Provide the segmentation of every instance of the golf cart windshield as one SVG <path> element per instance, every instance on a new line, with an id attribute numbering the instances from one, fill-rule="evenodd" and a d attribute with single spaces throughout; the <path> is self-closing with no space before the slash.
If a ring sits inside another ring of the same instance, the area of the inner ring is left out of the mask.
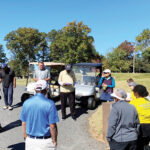
<path id="1" fill-rule="evenodd" d="M 96 68 L 92 66 L 73 66 L 73 70 L 75 74 L 76 80 L 76 84 L 85 85 L 92 85 L 92 86 L 96 84 L 95 81 L 96 83 Z"/>

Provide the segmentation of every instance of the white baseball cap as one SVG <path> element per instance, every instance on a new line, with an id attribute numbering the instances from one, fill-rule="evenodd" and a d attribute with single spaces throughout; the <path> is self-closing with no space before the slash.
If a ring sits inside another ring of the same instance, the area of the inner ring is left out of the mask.
<path id="1" fill-rule="evenodd" d="M 38 80 L 35 85 L 35 90 L 37 91 L 41 91 L 45 89 L 47 89 L 48 85 L 46 81 L 44 80 Z"/>
<path id="2" fill-rule="evenodd" d="M 127 93 L 122 89 L 117 88 L 111 95 L 111 96 L 120 100 L 125 100 L 127 97 Z"/>
<path id="3" fill-rule="evenodd" d="M 102 72 L 106 73 L 110 73 L 111 75 L 111 70 L 110 69 L 106 69 Z"/>

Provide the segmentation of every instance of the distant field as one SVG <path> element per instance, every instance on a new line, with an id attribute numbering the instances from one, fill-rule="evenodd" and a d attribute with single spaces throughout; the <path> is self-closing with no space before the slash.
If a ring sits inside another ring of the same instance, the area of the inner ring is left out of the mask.
<path id="1" fill-rule="evenodd" d="M 17 79 L 16 82 L 17 85 L 20 86 L 26 86 L 27 79 Z M 33 79 L 30 79 L 29 82 L 32 82 L 30 81 L 34 82 Z"/>
<path id="2" fill-rule="evenodd" d="M 128 80 L 126 79 L 133 78 L 138 84 L 142 84 L 146 86 L 150 94 L 150 73 L 134 73 L 136 74 L 130 73 L 113 73 L 112 75 L 115 79 L 116 83 L 116 87 L 124 89 L 128 92 L 130 92 L 130 90 L 128 86 L 126 81 Z M 17 79 L 17 85 L 25 86 L 26 84 L 26 79 Z"/>
<path id="3" fill-rule="evenodd" d="M 131 73 L 114 73 L 111 75 L 115 78 L 116 82 L 116 87 L 121 88 L 125 90 L 127 91 L 125 92 L 130 92 L 130 90 L 128 86 L 126 81 L 128 80 L 126 79 L 132 78 L 137 84 L 141 84 L 145 86 L 146 86 L 146 87 L 148 90 L 150 94 L 150 73 L 133 73 L 135 74 Z"/>

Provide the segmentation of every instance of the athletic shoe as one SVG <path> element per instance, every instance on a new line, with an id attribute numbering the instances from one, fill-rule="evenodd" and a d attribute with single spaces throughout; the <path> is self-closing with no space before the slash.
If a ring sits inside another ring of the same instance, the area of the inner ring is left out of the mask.
<path id="1" fill-rule="evenodd" d="M 4 130 L 3 129 L 0 123 L 0 132 Z"/>
<path id="2" fill-rule="evenodd" d="M 13 107 L 9 106 L 8 108 L 9 110 L 13 110 Z"/>
<path id="3" fill-rule="evenodd" d="M 9 106 L 4 106 L 3 108 L 4 110 L 9 108 L 7 107 Z"/>

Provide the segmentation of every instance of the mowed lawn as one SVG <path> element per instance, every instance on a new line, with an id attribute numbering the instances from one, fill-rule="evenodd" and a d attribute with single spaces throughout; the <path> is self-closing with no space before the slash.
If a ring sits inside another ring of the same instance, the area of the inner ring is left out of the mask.
<path id="1" fill-rule="evenodd" d="M 130 93 L 131 92 L 129 87 L 128 86 L 126 81 L 128 80 L 126 79 L 132 78 L 137 84 L 141 84 L 145 86 L 146 86 L 147 90 L 148 89 L 150 95 L 150 73 L 133 73 L 135 74 L 131 73 L 114 73 L 111 75 L 115 78 L 116 84 L 116 88 L 121 88 L 125 90 L 125 91 Z M 92 134 L 97 140 L 101 140 L 102 138 L 102 120 L 103 122 L 102 113 L 102 106 L 100 105 L 95 113 L 89 118 L 90 130 L 92 133 Z"/>
<path id="2" fill-rule="evenodd" d="M 121 88 L 125 90 L 126 92 L 130 92 L 130 88 L 128 86 L 126 81 L 128 80 L 126 79 L 132 78 L 137 84 L 141 84 L 145 86 L 146 86 L 146 87 L 148 90 L 150 94 L 150 73 L 114 73 L 111 75 L 115 78 L 116 84 L 116 88 Z"/>

